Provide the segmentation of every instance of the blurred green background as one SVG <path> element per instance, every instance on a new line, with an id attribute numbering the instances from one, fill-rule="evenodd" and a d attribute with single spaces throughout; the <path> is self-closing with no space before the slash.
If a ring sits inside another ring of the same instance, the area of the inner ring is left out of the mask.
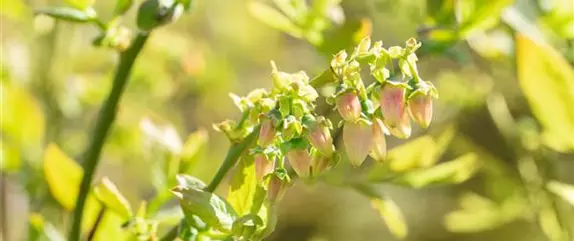
<path id="1" fill-rule="evenodd" d="M 389 137 L 387 141 L 393 160 L 389 166 L 377 166 L 371 160 L 359 170 L 351 170 L 345 162 L 321 181 L 308 185 L 298 182 L 281 201 L 278 226 L 269 241 L 297 241 L 396 240 L 368 199 L 355 190 L 337 185 L 341 179 L 360 178 L 400 206 L 408 229 L 407 241 L 540 240 L 574 240 L 574 38 L 574 4 L 567 0 L 530 1 L 448 0 L 398 0 L 330 1 L 317 26 L 283 25 L 278 17 L 260 10 L 250 1 L 209 0 L 194 2 L 193 10 L 175 22 L 154 32 L 136 64 L 95 178 L 109 177 L 136 208 L 142 199 L 159 208 L 160 232 L 176 224 L 180 214 L 176 202 L 158 197 L 166 189 L 165 166 L 190 138 L 197 151 L 189 154 L 190 173 L 207 182 L 215 174 L 229 144 L 225 136 L 212 130 L 211 124 L 228 118 L 237 120 L 239 113 L 228 96 L 229 91 L 243 96 L 254 88 L 271 87 L 269 60 L 274 60 L 282 71 L 293 72 L 303 70 L 313 77 L 325 70 L 332 55 L 340 49 L 350 48 L 364 36 L 371 35 L 373 40 L 383 40 L 384 46 L 401 45 L 410 37 L 416 37 L 424 43 L 418 54 L 420 75 L 437 86 L 441 97 L 434 104 L 434 120 L 428 131 L 415 128 L 412 140 L 404 141 Z M 100 105 L 107 94 L 118 58 L 113 49 L 95 47 L 90 44 L 98 35 L 97 27 L 66 22 L 35 14 L 33 10 L 52 5 L 67 4 L 62 0 L 1 0 L 1 133 L 2 179 L 0 220 L 3 240 L 55 240 L 50 231 L 66 234 L 74 201 L 69 196 L 82 175 L 72 160 L 81 161 Z M 384 181 L 389 170 L 400 172 L 423 170 L 431 163 L 448 161 L 466 153 L 473 155 L 470 164 L 452 166 L 441 183 L 423 186 L 394 184 Z M 121 219 L 110 214 L 104 221 L 109 233 L 96 234 L 96 240 L 121 240 Z M 102 20 L 111 20 L 115 1 L 97 0 L 94 6 Z M 135 31 L 135 5 L 122 20 L 126 27 Z M 97 213 L 97 202 L 93 201 L 84 226 L 89 229 Z M 275 8 L 273 1 L 255 1 Z M 225 194 L 226 188 L 220 186 L 218 193 Z"/>

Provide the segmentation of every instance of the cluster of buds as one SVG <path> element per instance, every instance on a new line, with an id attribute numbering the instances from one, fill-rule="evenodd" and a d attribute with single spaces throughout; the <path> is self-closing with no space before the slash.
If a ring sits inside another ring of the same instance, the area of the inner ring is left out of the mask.
<path id="1" fill-rule="evenodd" d="M 333 104 L 338 111 L 342 120 L 338 126 L 343 126 L 343 138 L 346 155 L 352 165 L 359 167 L 368 155 L 380 162 L 384 162 L 386 155 L 386 144 L 385 135 L 392 135 L 401 139 L 409 138 L 411 134 L 411 118 L 423 128 L 427 128 L 430 124 L 432 117 L 432 98 L 437 98 L 437 92 L 432 83 L 422 80 L 418 73 L 416 66 L 417 57 L 414 52 L 422 45 L 414 39 L 409 39 L 404 47 L 396 46 L 384 49 L 381 41 L 376 42 L 371 46 L 371 39 L 365 37 L 350 56 L 344 50 L 334 56 L 331 62 L 331 68 L 335 76 L 337 90 L 335 94 L 328 99 L 328 103 Z M 371 76 L 376 80 L 366 88 L 361 75 L 361 64 L 368 64 Z M 398 65 L 401 75 L 395 74 L 395 61 Z"/>
<path id="2" fill-rule="evenodd" d="M 380 41 L 371 46 L 370 39 L 366 37 L 349 57 L 344 50 L 335 55 L 331 62 L 333 77 L 332 83 L 338 87 L 335 94 L 327 98 L 327 102 L 335 106 L 342 120 L 338 125 L 343 128 L 344 151 L 352 166 L 360 166 L 369 155 L 380 163 L 386 159 L 386 135 L 393 135 L 402 139 L 408 138 L 411 134 L 410 118 L 424 128 L 429 126 L 432 115 L 432 98 L 436 96 L 436 91 L 432 84 L 421 79 L 416 70 L 416 56 L 414 52 L 421 44 L 411 38 L 404 47 L 393 47 L 385 49 Z M 256 89 L 244 97 L 231 94 L 233 100 L 242 113 L 242 118 L 237 122 L 229 120 L 213 126 L 217 129 L 225 133 L 233 143 L 244 142 L 249 135 L 256 135 L 247 155 L 254 160 L 256 176 L 259 184 L 267 188 L 268 199 L 273 202 L 280 198 L 290 179 L 286 168 L 290 167 L 300 178 L 315 178 L 333 166 L 339 159 L 332 135 L 333 126 L 330 120 L 315 113 L 315 102 L 319 95 L 304 72 L 288 73 L 279 71 L 271 61 L 273 86 L 272 90 Z M 361 64 L 368 64 L 375 81 L 366 88 L 361 75 Z M 398 62 L 402 76 L 394 75 L 394 61 Z M 386 66 L 391 64 L 391 72 Z"/>

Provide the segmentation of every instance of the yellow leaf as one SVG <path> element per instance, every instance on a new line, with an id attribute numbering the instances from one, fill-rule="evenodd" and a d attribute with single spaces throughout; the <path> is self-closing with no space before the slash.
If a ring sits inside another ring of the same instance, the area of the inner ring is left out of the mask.
<path id="1" fill-rule="evenodd" d="M 403 216 L 399 208 L 392 200 L 388 199 L 380 199 L 376 198 L 371 200 L 373 206 L 379 213 L 381 217 L 385 222 L 390 232 L 398 238 L 402 239 L 406 237 L 408 232 L 408 229 Z"/>
<path id="2" fill-rule="evenodd" d="M 574 150 L 574 108 L 571 103 L 574 103 L 574 70 L 558 52 L 546 44 L 534 41 L 522 35 L 517 35 L 516 40 L 516 57 L 517 71 L 519 83 L 522 90 L 531 107 L 533 113 L 543 127 L 543 140 L 545 144 L 558 151 Z"/>
<path id="3" fill-rule="evenodd" d="M 43 160 L 43 165 L 45 178 L 48 184 L 49 189 L 53 197 L 67 210 L 72 210 L 75 206 L 83 173 L 82 167 L 69 157 L 55 144 L 51 143 L 47 147 L 44 153 Z"/>
<path id="4" fill-rule="evenodd" d="M 240 215 L 248 214 L 250 211 L 254 201 L 254 197 L 256 190 L 257 186 L 257 182 L 255 174 L 255 169 L 254 160 L 251 158 L 242 158 L 239 163 L 235 172 L 234 172 L 232 180 L 229 187 L 229 191 L 227 199 L 236 212 Z"/>
<path id="5" fill-rule="evenodd" d="M 101 202 L 108 208 L 115 212 L 124 218 L 124 221 L 129 219 L 132 215 L 132 211 L 128 201 L 120 192 L 114 183 L 110 181 L 107 177 L 104 177 L 101 182 L 94 187 L 93 191 L 97 199 Z"/>
<path id="6" fill-rule="evenodd" d="M 29 147 L 39 145 L 43 139 L 45 128 L 45 122 L 42 110 L 32 95 L 22 89 L 2 83 L 0 85 L 0 108 L 2 111 L 2 118 L 0 118 L 0 131 L 12 140 L 13 140 L 15 145 L 19 145 L 19 147 Z"/>

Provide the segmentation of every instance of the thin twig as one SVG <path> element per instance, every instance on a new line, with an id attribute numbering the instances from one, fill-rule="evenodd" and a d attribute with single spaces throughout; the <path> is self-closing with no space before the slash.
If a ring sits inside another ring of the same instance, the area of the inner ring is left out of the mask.
<path id="1" fill-rule="evenodd" d="M 83 164 L 84 175 L 80 187 L 80 189 L 74 212 L 73 221 L 69 236 L 69 241 L 79 241 L 80 237 L 80 231 L 84 209 L 85 202 L 89 192 L 93 176 L 97 167 L 102 149 L 111 127 L 115 119 L 118 105 L 125 88 L 129 76 L 134 63 L 149 36 L 148 33 L 139 33 L 128 50 L 120 54 L 120 62 L 115 75 L 112 88 L 107 99 L 101 108 L 99 114 L 93 134 L 93 137 L 86 153 L 85 160 Z"/>
<path id="2" fill-rule="evenodd" d="M 90 241 L 94 239 L 92 238 L 94 238 L 98 228 L 102 221 L 106 211 L 106 207 L 102 207 L 99 211 L 95 222 L 90 231 L 88 234 L 87 239 L 85 240 Z"/>

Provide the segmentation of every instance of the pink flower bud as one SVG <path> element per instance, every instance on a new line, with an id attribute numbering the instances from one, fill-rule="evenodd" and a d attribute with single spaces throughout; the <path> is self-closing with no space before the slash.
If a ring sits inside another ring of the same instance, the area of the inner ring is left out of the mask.
<path id="1" fill-rule="evenodd" d="M 266 175 L 273 172 L 275 164 L 273 160 L 269 160 L 264 154 L 257 153 L 254 158 L 256 178 L 259 183 L 261 183 Z"/>
<path id="2" fill-rule="evenodd" d="M 380 108 L 385 120 L 385 124 L 390 128 L 396 128 L 400 124 L 402 116 L 405 112 L 405 103 L 404 99 L 405 95 L 405 88 L 391 84 L 385 84 L 382 88 L 380 92 Z"/>
<path id="3" fill-rule="evenodd" d="M 334 150 L 333 141 L 329 129 L 325 126 L 318 124 L 316 124 L 312 127 L 311 127 L 307 136 L 308 141 L 321 153 L 326 156 L 331 156 Z"/>
<path id="4" fill-rule="evenodd" d="M 266 119 L 262 121 L 259 134 L 258 143 L 259 146 L 264 147 L 268 146 L 268 145 L 272 144 L 275 137 L 276 131 L 271 119 Z"/>
<path id="5" fill-rule="evenodd" d="M 402 139 L 406 139 L 410 137 L 411 133 L 411 129 L 410 120 L 407 113 L 405 111 L 401 116 L 399 124 L 394 127 L 390 127 L 387 123 L 387 126 L 389 126 L 389 130 L 392 135 L 398 138 Z"/>
<path id="6" fill-rule="evenodd" d="M 432 119 L 432 113 L 433 109 L 432 104 L 432 100 L 430 95 L 417 94 L 417 95 L 411 97 L 408 101 L 408 107 L 409 113 L 412 119 L 423 128 L 427 128 L 429 126 Z"/>
<path id="7" fill-rule="evenodd" d="M 362 122 L 353 123 L 349 122 L 344 124 L 343 135 L 343 139 L 346 152 L 350 162 L 353 166 L 360 166 L 367 156 L 371 148 L 373 135 L 372 128 L 368 125 Z"/>
<path id="8" fill-rule="evenodd" d="M 304 178 L 309 176 L 310 174 L 311 161 L 311 157 L 309 153 L 306 149 L 293 149 L 287 152 L 287 158 L 291 166 L 300 177 Z"/>
<path id="9" fill-rule="evenodd" d="M 342 118 L 346 121 L 353 121 L 357 120 L 360 116 L 361 112 L 361 105 L 359 99 L 355 93 L 351 92 L 348 92 L 343 94 L 338 97 L 336 105 L 339 113 Z"/>
<path id="10" fill-rule="evenodd" d="M 383 162 L 385 160 L 387 152 L 385 135 L 388 131 L 381 120 L 376 118 L 373 122 L 372 128 L 373 134 L 373 142 L 371 151 L 370 156 L 374 159 L 379 162 Z"/>
<path id="11" fill-rule="evenodd" d="M 284 180 L 280 178 L 276 175 L 271 175 L 269 181 L 267 193 L 268 201 L 269 199 L 270 203 L 275 203 L 280 200 L 283 196 L 286 190 L 287 185 L 286 180 Z"/>

